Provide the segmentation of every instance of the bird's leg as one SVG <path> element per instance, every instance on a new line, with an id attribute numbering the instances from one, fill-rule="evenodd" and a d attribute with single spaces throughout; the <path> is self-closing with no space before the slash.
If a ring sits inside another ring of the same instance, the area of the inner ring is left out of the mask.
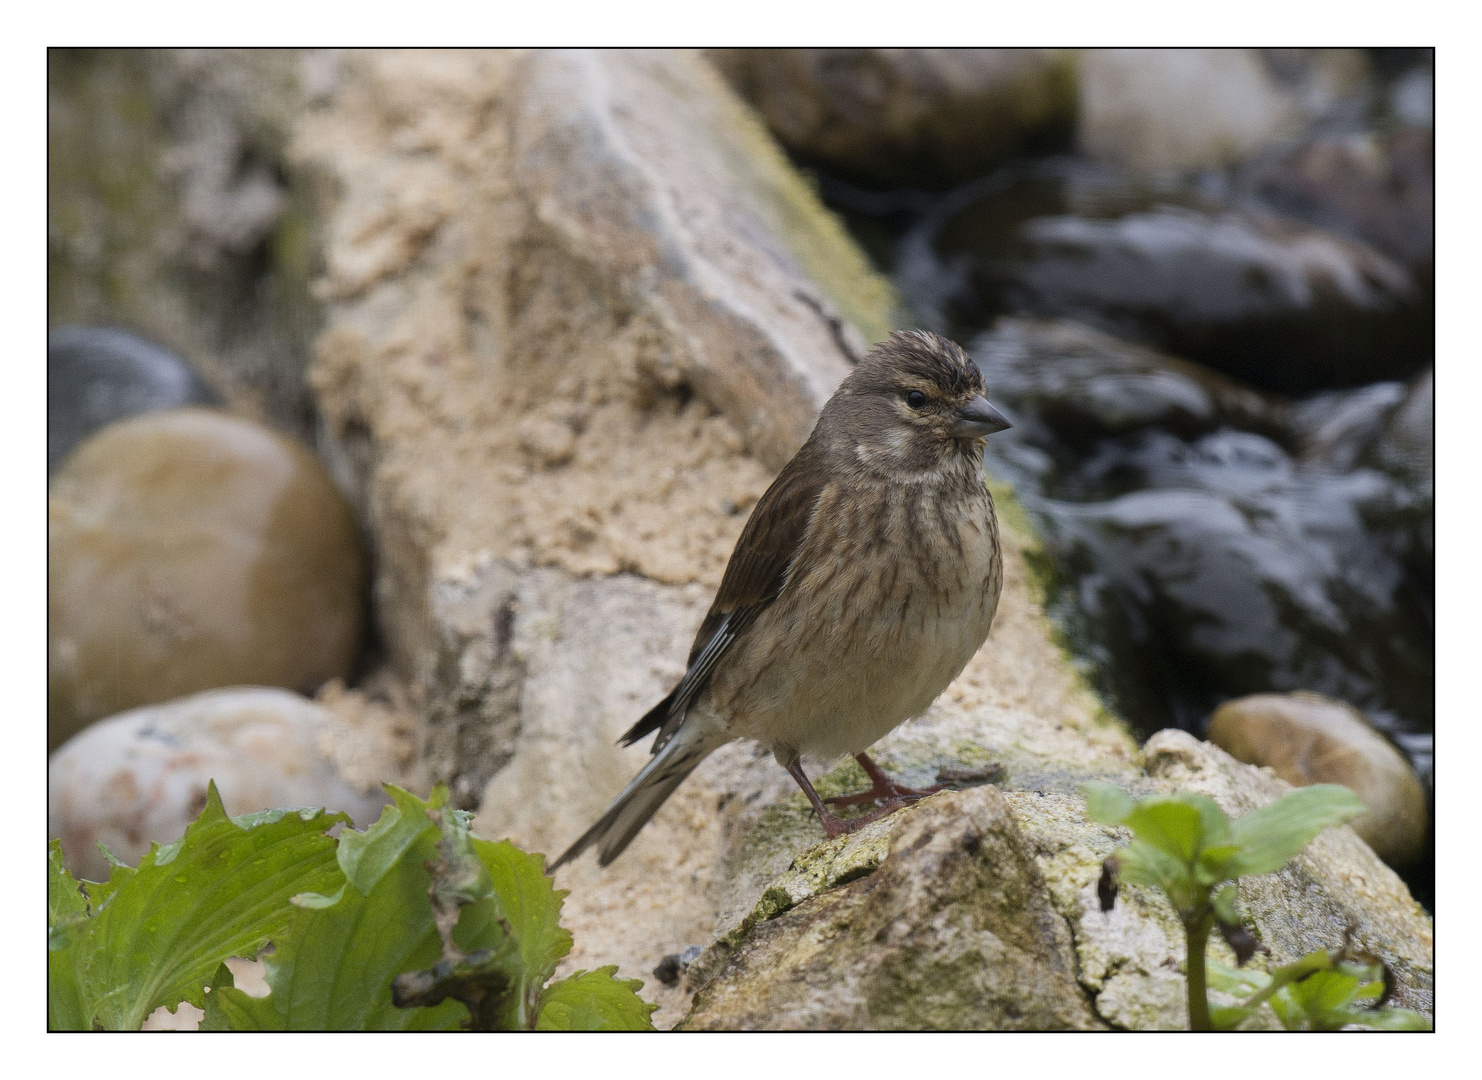
<path id="1" fill-rule="evenodd" d="M 896 782 L 887 774 L 864 752 L 853 755 L 871 781 L 872 786 L 869 790 L 856 794 L 829 798 L 826 802 L 838 806 L 849 806 L 867 803 L 882 803 L 896 806 L 925 797 L 945 789 L 940 784 L 924 789 L 909 788 Z"/>
<path id="2" fill-rule="evenodd" d="M 799 760 L 785 766 L 812 805 L 826 834 L 830 839 L 854 830 L 882 816 L 888 809 L 850 819 L 841 819 L 829 811 L 805 774 Z"/>

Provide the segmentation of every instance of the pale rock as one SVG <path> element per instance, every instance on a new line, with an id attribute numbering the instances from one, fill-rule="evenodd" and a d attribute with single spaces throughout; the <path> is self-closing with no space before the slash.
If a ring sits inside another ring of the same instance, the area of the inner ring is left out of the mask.
<path id="1" fill-rule="evenodd" d="M 1146 170 L 1220 168 L 1234 163 L 1265 146 L 1299 131 L 1301 117 L 1297 100 L 1272 78 L 1258 51 L 1250 49 L 1084 49 L 1077 55 L 1080 149 L 1094 159 L 1121 166 Z"/>
<path id="2" fill-rule="evenodd" d="M 384 780 L 398 779 L 398 763 L 380 747 L 375 732 L 348 724 L 332 711 L 289 691 L 262 687 L 232 687 L 133 710 L 94 724 L 51 755 L 48 770 L 48 836 L 61 838 L 66 866 L 77 877 L 100 882 L 108 877 L 109 863 L 96 845 L 101 841 L 118 858 L 134 866 L 153 844 L 177 841 L 206 804 L 208 782 L 214 780 L 229 816 L 287 806 L 311 806 L 349 813 L 358 828 L 366 828 L 377 819 L 386 797 L 376 781 L 347 777 L 335 754 L 381 756 L 379 766 L 366 770 Z"/>

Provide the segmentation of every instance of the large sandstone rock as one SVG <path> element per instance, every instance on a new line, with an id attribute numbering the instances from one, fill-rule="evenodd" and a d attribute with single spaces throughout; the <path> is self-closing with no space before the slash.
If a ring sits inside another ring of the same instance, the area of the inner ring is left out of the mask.
<path id="1" fill-rule="evenodd" d="M 54 747 L 95 719 L 129 708 L 215 687 L 247 684 L 280 686 L 311 694 L 330 678 L 348 676 L 360 649 L 364 621 L 363 568 L 359 534 L 349 508 L 318 461 L 298 443 L 249 420 L 198 407 L 141 414 L 101 430 L 70 453 L 51 480 L 48 503 L 48 744 Z"/>
<path id="2" fill-rule="evenodd" d="M 791 831 L 783 814 L 764 819 L 744 843 L 787 867 L 746 890 L 754 904 L 690 966 L 687 982 L 695 994 L 685 1029 L 964 1027 L 1179 1029 L 1186 1028 L 1183 931 L 1166 899 L 1154 889 L 1123 887 L 1113 911 L 1102 913 L 1096 889 L 1102 861 L 1125 838 L 1126 832 L 1092 823 L 1068 777 L 1033 776 L 1010 767 L 1002 793 L 990 788 L 940 794 L 851 835 L 819 845 Z M 1431 922 L 1396 877 L 1350 829 L 1326 831 L 1280 872 L 1240 882 L 1241 904 L 1268 953 L 1255 962 L 1272 967 L 1345 939 L 1385 960 L 1396 974 L 1396 1001 L 1428 1013 L 1432 1007 L 1433 967 Z M 1234 816 L 1275 800 L 1288 785 L 1180 732 L 1167 730 L 1148 741 L 1141 770 L 1125 769 L 1112 777 L 1135 794 L 1182 789 L 1207 794 Z M 1229 965 L 1235 960 L 1218 940 L 1211 953 Z"/>
<path id="3" fill-rule="evenodd" d="M 933 800 L 903 818 L 889 838 L 888 856 L 868 875 L 811 897 L 772 919 L 759 923 L 740 941 L 722 973 L 701 989 L 685 1029 L 862 1029 L 1078 1029 L 1100 1027 L 1075 976 L 1075 958 L 1067 925 L 1053 908 L 1043 877 L 1003 795 L 989 787 Z"/>
<path id="4" fill-rule="evenodd" d="M 849 178 L 876 185 L 941 186 L 980 175 L 1025 149 L 1068 142 L 1076 111 L 1074 60 L 1067 51 L 1046 49 L 789 49 L 712 49 L 710 56 L 734 87 L 757 108 L 779 140 L 791 150 Z"/>

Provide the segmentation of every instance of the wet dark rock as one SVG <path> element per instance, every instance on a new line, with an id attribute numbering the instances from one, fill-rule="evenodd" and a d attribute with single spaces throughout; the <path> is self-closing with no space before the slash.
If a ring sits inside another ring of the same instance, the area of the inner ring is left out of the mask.
<path id="1" fill-rule="evenodd" d="M 1222 396 L 1196 380 L 1183 365 L 1119 344 L 1080 328 L 1006 319 L 973 345 L 996 402 L 1016 425 L 989 447 L 989 468 L 1015 480 L 1022 502 L 1040 523 L 1056 587 L 1052 605 L 1126 717 L 1145 731 L 1171 725 L 1198 731 L 1213 708 L 1230 697 L 1270 690 L 1314 690 L 1357 704 L 1385 731 L 1429 732 L 1433 719 L 1432 573 L 1423 537 L 1430 534 L 1430 501 L 1408 480 L 1364 463 L 1363 453 L 1340 466 L 1298 457 L 1303 438 L 1295 425 L 1282 433 L 1278 403 L 1216 406 Z M 1097 401 L 1118 401 L 1118 393 L 1150 402 L 1147 427 L 1098 419 Z M 1398 415 L 1401 387 L 1377 395 Z M 1049 393 L 1062 388 L 1075 398 L 1069 405 Z M 1243 397 L 1226 389 L 1223 401 L 1240 403 Z"/>
<path id="2" fill-rule="evenodd" d="M 1433 134 L 1428 128 L 1410 127 L 1388 132 L 1364 132 L 1319 137 L 1272 161 L 1253 164 L 1243 181 L 1244 186 L 1278 211 L 1369 244 L 1378 250 L 1426 273 L 1433 256 L 1434 159 Z"/>
<path id="3" fill-rule="evenodd" d="M 1427 371 L 1406 384 L 1391 382 L 1374 384 L 1357 390 L 1325 393 L 1304 401 L 1291 411 L 1292 423 L 1300 438 L 1305 460 L 1342 471 L 1360 465 L 1383 470 L 1413 485 L 1418 493 L 1429 499 L 1433 483 L 1433 440 L 1434 372 Z"/>
<path id="4" fill-rule="evenodd" d="M 1074 61 L 1064 50 L 1033 49 L 737 49 L 711 50 L 710 57 L 736 90 L 757 108 L 775 135 L 791 152 L 858 182 L 889 186 L 912 185 L 941 188 L 983 173 L 1025 149 L 1068 146 L 1076 113 Z"/>
<path id="5" fill-rule="evenodd" d="M 348 506 L 317 459 L 300 445 L 253 422 L 205 409 L 193 408 L 135 415 L 96 433 L 70 453 L 50 483 L 48 506 L 48 744 L 53 748 L 89 723 L 114 712 L 216 687 L 232 685 L 280 686 L 309 694 L 330 678 L 347 676 L 359 650 L 364 615 L 363 570 L 357 527 Z"/>
<path id="6" fill-rule="evenodd" d="M 1430 362 L 1433 350 L 1429 295 L 1402 265 L 1358 241 L 1325 232 L 1269 212 L 1223 202 L 1223 192 L 1169 182 L 1143 182 L 1067 162 L 1011 169 L 958 190 L 937 203 L 901 241 L 897 277 L 907 300 L 923 320 L 962 336 L 989 325 L 1001 313 L 1069 317 L 1203 364 L 1272 391 L 1294 394 L 1408 376 Z"/>
<path id="7" fill-rule="evenodd" d="M 1291 694 L 1258 694 L 1226 702 L 1210 718 L 1208 739 L 1242 762 L 1271 768 L 1278 777 L 1296 786 L 1324 783 L 1342 784 L 1355 791 L 1369 810 L 1348 824 L 1390 865 L 1406 865 L 1422 854 L 1429 823 L 1426 792 L 1401 751 L 1372 728 L 1362 714 L 1343 702 L 1302 692 Z"/>
<path id="8" fill-rule="evenodd" d="M 67 452 L 89 434 L 111 422 L 143 412 L 199 404 L 213 404 L 218 399 L 185 360 L 166 349 L 126 331 L 100 327 L 66 326 L 49 331 L 47 358 L 48 406 L 48 472 L 52 471 Z"/>
<path id="9" fill-rule="evenodd" d="M 996 397 L 1014 401 L 1036 442 L 1053 442 L 1081 451 L 1098 440 L 1155 426 L 1181 436 L 1192 436 L 1231 426 L 1278 436 L 1286 430 L 1285 409 L 1271 399 L 1203 367 L 1171 357 L 1068 320 L 1003 319 L 991 337 L 993 391 Z"/>

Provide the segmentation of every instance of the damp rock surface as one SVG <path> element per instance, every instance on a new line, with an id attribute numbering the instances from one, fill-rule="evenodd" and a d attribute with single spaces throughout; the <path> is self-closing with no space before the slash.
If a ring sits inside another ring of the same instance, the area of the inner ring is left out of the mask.
<path id="1" fill-rule="evenodd" d="M 214 687 L 245 684 L 280 686 L 310 694 L 330 678 L 347 676 L 360 646 L 363 621 L 363 573 L 358 532 L 348 507 L 317 460 L 300 445 L 253 422 L 214 411 L 194 408 L 144 414 L 107 427 L 78 447 L 51 480 L 48 504 L 48 744 L 54 748 L 88 723 L 118 711 Z"/>
<path id="2" fill-rule="evenodd" d="M 400 769 L 394 750 L 394 732 L 359 721 L 289 691 L 263 687 L 230 687 L 131 710 L 96 723 L 52 753 L 48 769 L 48 836 L 61 838 L 66 865 L 76 877 L 106 881 L 110 865 L 95 845 L 100 842 L 127 864 L 136 865 L 152 844 L 176 841 L 205 804 L 208 782 L 214 780 L 229 815 L 288 806 L 314 806 L 348 813 L 360 829 L 375 822 L 386 799 L 378 781 L 397 779 Z M 365 774 L 380 774 L 377 780 L 366 781 Z"/>
<path id="3" fill-rule="evenodd" d="M 114 421 L 147 411 L 216 403 L 216 396 L 184 360 L 170 351 L 126 331 L 105 327 L 65 326 L 49 331 L 47 358 L 48 409 L 48 472 L 52 471 L 67 452 L 94 431 Z"/>
<path id="4" fill-rule="evenodd" d="M 1051 604 L 1125 717 L 1146 731 L 1169 725 L 1199 731 L 1213 709 L 1229 698 L 1269 690 L 1315 690 L 1360 706 L 1384 731 L 1428 739 L 1432 721 L 1430 486 L 1428 469 L 1430 377 L 1323 395 L 1294 406 L 1196 367 L 1068 321 L 1005 319 L 972 345 L 995 401 L 1016 425 L 989 444 L 988 466 L 1014 479 L 1055 567 Z"/>
<path id="5" fill-rule="evenodd" d="M 998 314 L 1070 318 L 1188 359 L 1270 391 L 1291 394 L 1409 376 L 1432 359 L 1428 285 L 1403 264 L 1362 242 L 1168 179 L 1143 180 L 1065 160 L 1011 168 L 965 186 L 942 199 L 901 241 L 900 271 L 908 298 L 931 320 L 966 334 L 988 327 Z"/>
<path id="6" fill-rule="evenodd" d="M 1068 144 L 1075 115 L 1075 62 L 1068 51 L 1045 49 L 717 49 L 708 54 L 739 93 L 755 106 L 779 141 L 791 151 L 840 175 L 873 185 L 937 187 L 977 176 L 1026 148 Z"/>
<path id="7" fill-rule="evenodd" d="M 1225 703 L 1210 717 L 1208 739 L 1242 762 L 1268 767 L 1280 778 L 1295 786 L 1323 783 L 1343 784 L 1356 793 L 1370 810 L 1349 824 L 1383 860 L 1397 866 L 1416 860 L 1427 837 L 1429 815 L 1425 791 L 1401 751 L 1375 731 L 1357 710 L 1339 701 L 1301 692 L 1287 695 L 1252 695 Z"/>

